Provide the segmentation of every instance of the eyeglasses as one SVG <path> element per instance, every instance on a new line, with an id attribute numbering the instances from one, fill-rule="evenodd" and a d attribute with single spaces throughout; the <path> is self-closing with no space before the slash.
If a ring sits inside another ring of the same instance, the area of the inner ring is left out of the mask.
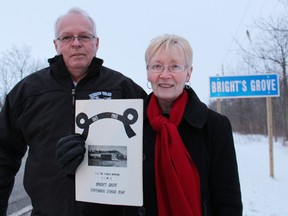
<path id="1" fill-rule="evenodd" d="M 84 43 L 89 42 L 95 38 L 97 38 L 94 35 L 90 34 L 81 34 L 77 36 L 71 35 L 63 35 L 59 36 L 56 40 L 58 40 L 62 42 L 63 43 L 69 43 L 73 41 L 74 41 L 75 38 L 77 38 L 79 42 Z"/>
<path id="2" fill-rule="evenodd" d="M 169 72 L 174 73 L 178 73 L 183 71 L 188 68 L 188 65 L 178 64 L 172 64 L 174 65 L 170 65 L 167 67 Z M 151 71 L 149 72 L 158 73 L 162 73 L 164 70 L 165 68 L 166 67 L 160 64 L 155 64 L 153 65 L 147 65 L 147 70 Z"/>

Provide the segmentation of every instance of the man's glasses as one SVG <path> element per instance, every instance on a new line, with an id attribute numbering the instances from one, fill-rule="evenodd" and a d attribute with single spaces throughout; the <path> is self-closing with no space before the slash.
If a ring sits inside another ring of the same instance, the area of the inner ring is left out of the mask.
<path id="1" fill-rule="evenodd" d="M 97 38 L 94 35 L 90 34 L 81 34 L 77 36 L 71 35 L 62 35 L 57 38 L 57 40 L 61 41 L 63 43 L 71 43 L 76 38 L 77 38 L 79 42 L 84 43 L 89 42 L 95 38 Z"/>
<path id="2" fill-rule="evenodd" d="M 179 64 L 172 64 L 174 65 L 170 65 L 167 67 L 169 72 L 173 73 L 177 73 L 182 72 L 188 67 L 187 65 Z M 155 64 L 153 65 L 147 65 L 147 70 L 154 73 L 162 73 L 164 71 L 165 67 L 164 65 L 159 64 Z"/>

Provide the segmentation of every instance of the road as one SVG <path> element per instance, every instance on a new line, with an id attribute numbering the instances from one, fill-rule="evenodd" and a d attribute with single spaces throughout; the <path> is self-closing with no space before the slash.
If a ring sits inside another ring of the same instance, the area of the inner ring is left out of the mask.
<path id="1" fill-rule="evenodd" d="M 8 216 L 26 216 L 30 215 L 31 211 L 31 204 L 30 199 L 24 189 L 23 184 L 23 180 L 24 168 L 26 160 L 26 156 L 25 156 L 22 163 L 21 167 L 15 178 L 14 188 L 10 197 L 9 202 L 7 213 Z"/>

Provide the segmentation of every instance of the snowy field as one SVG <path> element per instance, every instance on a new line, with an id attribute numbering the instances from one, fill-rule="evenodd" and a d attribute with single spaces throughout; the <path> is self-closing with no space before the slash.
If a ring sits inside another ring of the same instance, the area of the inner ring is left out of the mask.
<path id="1" fill-rule="evenodd" d="M 281 140 L 277 141 L 273 140 L 274 171 L 274 178 L 270 177 L 269 146 L 268 137 L 255 135 L 249 135 L 245 136 L 234 133 L 234 138 L 239 170 L 240 180 L 242 193 L 243 207 L 244 207 L 243 216 L 288 216 L 288 146 L 282 146 Z"/>

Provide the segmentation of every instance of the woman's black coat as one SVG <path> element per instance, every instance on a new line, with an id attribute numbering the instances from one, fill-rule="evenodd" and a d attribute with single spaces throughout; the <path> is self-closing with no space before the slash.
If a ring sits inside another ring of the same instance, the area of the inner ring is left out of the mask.
<path id="1" fill-rule="evenodd" d="M 242 205 L 240 187 L 236 157 L 230 121 L 226 117 L 208 109 L 206 105 L 200 101 L 194 91 L 190 87 L 187 91 L 189 95 L 189 102 L 186 107 L 183 119 L 179 125 L 178 130 L 193 160 L 197 167 L 200 176 L 201 190 L 202 216 L 242 216 Z M 144 118 L 144 140 L 143 147 L 144 155 L 143 161 L 144 165 L 143 169 L 144 179 L 144 203 L 143 207 L 137 209 L 137 214 L 142 215 L 157 216 L 157 205 L 155 184 L 154 151 L 156 134 L 151 127 L 145 111 Z M 151 96 L 151 94 L 144 103 L 146 109 Z"/>

